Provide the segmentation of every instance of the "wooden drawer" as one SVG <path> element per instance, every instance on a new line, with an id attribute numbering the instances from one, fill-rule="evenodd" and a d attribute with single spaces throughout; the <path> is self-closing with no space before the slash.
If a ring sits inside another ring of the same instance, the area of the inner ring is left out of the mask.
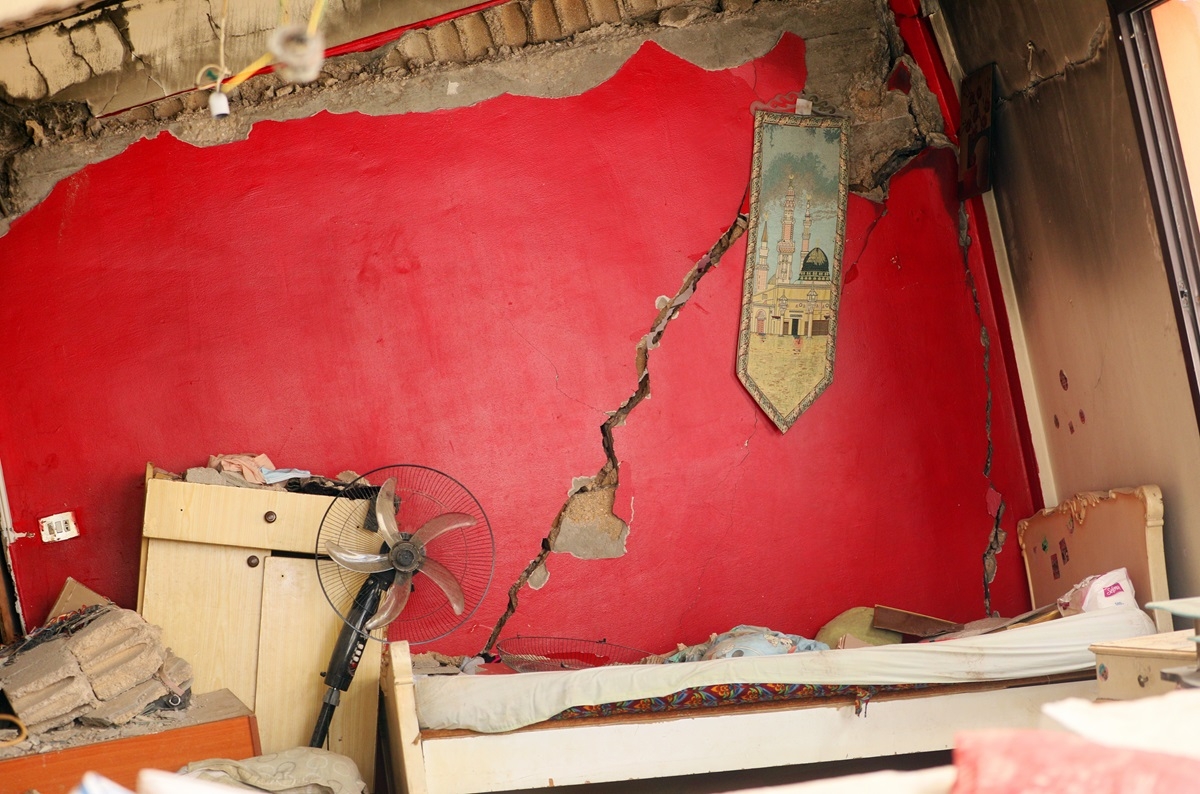
<path id="1" fill-rule="evenodd" d="M 1166 668 L 1196 665 L 1196 644 L 1189 639 L 1195 634 L 1192 629 L 1133 638 L 1090 646 L 1097 659 L 1098 698 L 1112 700 L 1133 699 L 1163 694 L 1176 688 L 1174 683 L 1162 680 L 1160 673 Z"/>
<path id="2" fill-rule="evenodd" d="M 314 554 L 316 535 L 332 497 L 290 493 L 281 491 L 209 485 L 162 479 L 148 479 L 143 537 Z"/>

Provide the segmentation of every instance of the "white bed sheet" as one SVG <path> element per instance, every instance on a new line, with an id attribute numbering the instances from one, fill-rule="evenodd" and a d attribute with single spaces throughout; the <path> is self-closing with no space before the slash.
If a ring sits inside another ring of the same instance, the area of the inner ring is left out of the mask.
<path id="1" fill-rule="evenodd" d="M 1080 671 L 1095 665 L 1091 644 L 1154 633 L 1155 626 L 1141 609 L 1131 606 L 1109 608 L 995 634 L 946 641 L 673 664 L 616 666 L 573 671 L 496 675 L 416 676 L 415 691 L 419 725 L 427 729 L 467 729 L 482 732 L 504 732 L 540 722 L 570 707 L 667 696 L 683 689 L 729 683 L 764 683 L 846 685 L 879 685 L 917 683 L 958 683 L 1015 679 Z"/>

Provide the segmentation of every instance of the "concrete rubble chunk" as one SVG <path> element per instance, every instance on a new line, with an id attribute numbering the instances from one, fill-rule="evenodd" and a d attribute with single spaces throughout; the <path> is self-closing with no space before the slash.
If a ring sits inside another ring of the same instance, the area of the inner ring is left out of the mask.
<path id="1" fill-rule="evenodd" d="M 166 654 L 161 644 L 161 629 L 146 622 L 140 615 L 130 610 L 117 609 L 106 612 L 66 640 L 67 648 L 78 661 L 80 667 L 89 680 L 97 698 L 107 700 L 136 685 L 153 677 L 161 666 Z"/>
<path id="2" fill-rule="evenodd" d="M 160 628 L 148 623 L 134 611 L 110 607 L 99 612 L 91 621 L 68 636 L 69 626 L 60 635 L 18 653 L 0 666 L 0 690 L 32 734 L 44 733 L 80 720 L 92 720 L 92 724 L 113 725 L 123 724 L 169 693 L 184 695 L 192 680 L 192 666 L 162 646 Z"/>
<path id="3" fill-rule="evenodd" d="M 104 612 L 66 640 L 68 649 L 79 661 L 85 672 L 93 665 L 108 656 L 133 644 L 143 642 L 147 632 L 157 641 L 161 634 L 161 629 L 148 623 L 138 613 L 124 609 L 112 609 Z"/>
<path id="4" fill-rule="evenodd" d="M 146 636 L 142 642 L 133 643 L 95 662 L 85 670 L 96 697 L 102 700 L 108 700 L 133 687 L 154 677 L 163 664 L 164 652 L 160 644 L 152 636 Z"/>
<path id="5" fill-rule="evenodd" d="M 41 722 L 27 723 L 27 730 L 32 735 L 42 734 L 69 725 L 81 716 L 91 711 L 94 705 L 84 704 L 72 710 Z"/>
<path id="6" fill-rule="evenodd" d="M 150 679 L 118 694 L 109 700 L 101 701 L 94 709 L 79 717 L 81 724 L 99 726 L 116 726 L 123 725 L 135 717 L 145 712 L 148 706 L 168 693 L 167 687 L 157 679 Z"/>
<path id="7" fill-rule="evenodd" d="M 35 724 L 41 730 L 48 730 L 71 721 L 80 709 L 90 710 L 97 702 L 88 680 L 74 657 L 66 651 L 64 641 L 52 640 L 22 653 L 9 664 L 0 669 L 0 686 L 17 716 L 33 731 Z"/>

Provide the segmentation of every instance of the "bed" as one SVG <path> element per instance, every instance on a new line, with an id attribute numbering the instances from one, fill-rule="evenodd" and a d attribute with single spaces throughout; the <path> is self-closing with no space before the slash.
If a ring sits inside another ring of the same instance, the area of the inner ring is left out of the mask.
<path id="1" fill-rule="evenodd" d="M 1133 606 L 1107 609 L 1004 632 L 940 642 L 665 665 L 607 667 L 576 671 L 472 676 L 415 676 L 407 643 L 389 646 L 381 676 L 392 770 L 398 790 L 414 794 L 458 794 L 670 776 L 842 760 L 949 749 L 960 730 L 1036 727 L 1042 704 L 1070 697 L 1094 698 L 1095 678 L 1090 644 L 1155 632 L 1158 627 L 1144 611 Z M 1060 594 L 1084 576 L 1124 566 L 1146 589 L 1138 592 L 1138 604 L 1166 596 L 1161 553 L 1162 504 L 1157 487 L 1081 495 L 1020 523 L 1021 544 L 1048 548 L 1061 535 L 1070 546 L 1070 572 L 1059 559 Z M 801 697 L 707 708 L 616 713 L 606 705 L 673 702 L 673 694 L 763 682 L 802 687 Z M 1049 559 L 1026 553 L 1031 581 L 1038 581 Z M 1032 589 L 1035 608 L 1045 603 L 1046 593 Z M 605 716 L 586 716 L 586 708 L 601 705 Z"/>

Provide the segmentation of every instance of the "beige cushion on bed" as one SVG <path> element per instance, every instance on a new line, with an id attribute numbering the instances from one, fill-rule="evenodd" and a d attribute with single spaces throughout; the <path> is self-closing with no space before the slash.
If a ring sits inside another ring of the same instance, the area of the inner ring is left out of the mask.
<path id="1" fill-rule="evenodd" d="M 849 635 L 868 644 L 876 646 L 901 643 L 903 638 L 900 633 L 883 629 L 877 629 L 872 625 L 874 613 L 873 607 L 855 607 L 842 613 L 826 624 L 817 634 L 816 639 L 832 648 L 836 648 L 842 636 Z"/>

